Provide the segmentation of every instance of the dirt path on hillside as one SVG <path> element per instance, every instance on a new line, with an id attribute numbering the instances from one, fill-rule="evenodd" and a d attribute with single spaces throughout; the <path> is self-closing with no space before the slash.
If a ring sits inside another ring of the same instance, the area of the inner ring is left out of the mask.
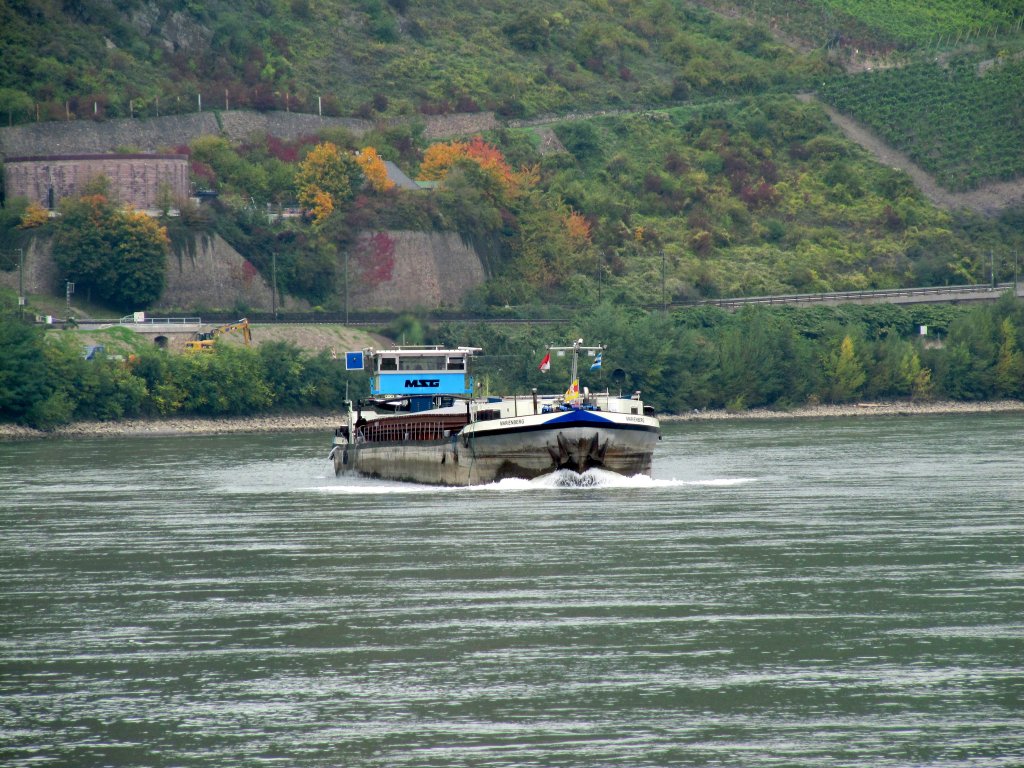
<path id="1" fill-rule="evenodd" d="M 818 100 L 811 94 L 801 94 L 797 97 L 806 102 L 815 102 L 824 109 L 834 124 L 838 126 L 848 138 L 873 154 L 880 163 L 905 171 L 928 199 L 934 204 L 947 210 L 967 209 L 989 216 L 997 215 L 1004 209 L 1013 205 L 1024 203 L 1024 179 L 987 184 L 977 189 L 961 193 L 948 191 L 937 183 L 934 178 L 903 153 L 882 140 L 863 125 Z"/>
<path id="2" fill-rule="evenodd" d="M 1007 207 L 1024 203 L 1024 178 L 1006 182 L 994 182 L 966 192 L 952 192 L 939 185 L 932 176 L 915 163 L 909 156 L 893 147 L 857 121 L 838 112 L 809 93 L 801 93 L 796 97 L 807 103 L 816 103 L 826 112 L 834 124 L 842 130 L 845 136 L 867 150 L 882 164 L 905 171 L 920 190 L 933 204 L 947 210 L 966 209 L 988 216 L 996 216 Z M 532 127 L 540 137 L 542 155 L 565 150 L 551 127 L 560 122 L 590 119 L 607 115 L 638 114 L 636 110 L 607 110 L 575 113 L 557 116 L 546 116 L 529 120 L 513 121 L 514 127 Z"/>

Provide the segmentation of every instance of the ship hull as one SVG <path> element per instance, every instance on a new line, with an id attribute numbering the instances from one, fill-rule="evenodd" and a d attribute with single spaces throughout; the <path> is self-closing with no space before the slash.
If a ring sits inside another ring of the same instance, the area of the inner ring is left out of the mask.
<path id="1" fill-rule="evenodd" d="M 580 473 L 595 468 L 627 476 L 651 474 L 653 452 L 661 434 L 658 422 L 654 417 L 616 414 L 596 414 L 587 410 L 474 422 L 448 437 L 435 440 L 352 443 L 337 440 L 331 454 L 336 473 L 353 472 L 370 477 L 437 485 L 460 486 L 485 484 L 508 478 L 532 479 L 561 469 L 567 469 Z"/>

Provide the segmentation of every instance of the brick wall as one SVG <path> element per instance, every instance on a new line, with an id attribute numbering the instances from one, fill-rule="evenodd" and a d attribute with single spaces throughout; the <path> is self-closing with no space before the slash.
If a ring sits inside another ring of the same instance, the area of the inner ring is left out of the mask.
<path id="1" fill-rule="evenodd" d="M 111 192 L 114 198 L 139 210 L 156 210 L 162 185 L 167 184 L 174 201 L 189 197 L 189 163 L 186 155 L 69 155 L 38 157 L 11 157 L 4 164 L 5 190 L 8 197 L 23 196 L 47 208 L 55 208 L 62 198 L 76 196 L 89 181 L 99 176 L 104 176 L 111 181 Z"/>

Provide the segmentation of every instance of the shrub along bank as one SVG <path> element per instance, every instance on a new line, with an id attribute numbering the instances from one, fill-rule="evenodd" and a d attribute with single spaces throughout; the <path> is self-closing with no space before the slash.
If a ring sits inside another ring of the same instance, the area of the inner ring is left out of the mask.
<path id="1" fill-rule="evenodd" d="M 560 326 L 513 326 L 449 324 L 425 330 L 425 342 L 483 347 L 475 372 L 480 391 L 556 391 L 565 383 L 557 369 L 545 375 L 536 368 L 546 344 L 580 336 L 608 345 L 602 370 L 584 375 L 590 389 L 643 390 L 645 399 L 663 413 L 682 413 L 697 408 L 726 408 L 736 411 L 763 406 L 784 407 L 888 398 L 941 399 L 972 401 L 1024 397 L 1024 307 L 1009 295 L 994 305 L 967 308 L 952 306 L 852 306 L 812 309 L 747 307 L 733 314 L 716 308 L 687 309 L 674 314 L 637 312 L 603 303 L 577 322 Z M 350 374 L 327 351 L 312 355 L 287 342 L 268 342 L 254 348 L 220 346 L 211 354 L 174 354 L 154 348 L 125 359 L 101 354 L 88 361 L 71 333 L 47 339 L 42 330 L 19 322 L 9 313 L 0 320 L 0 420 L 46 429 L 80 420 L 118 420 L 138 417 L 245 416 L 339 408 L 348 390 L 355 398 L 367 392 L 366 374 Z M 927 338 L 918 334 L 921 324 L 929 327 Z"/>

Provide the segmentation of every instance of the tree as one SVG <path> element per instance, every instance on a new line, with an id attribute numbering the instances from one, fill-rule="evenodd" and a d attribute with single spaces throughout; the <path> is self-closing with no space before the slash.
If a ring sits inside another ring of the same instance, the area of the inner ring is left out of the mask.
<path id="1" fill-rule="evenodd" d="M 852 338 L 847 334 L 843 339 L 838 350 L 830 354 L 825 361 L 825 366 L 827 393 L 830 400 L 834 402 L 845 402 L 853 399 L 859 394 L 860 390 L 866 379 L 866 374 L 862 364 L 856 355 Z"/>
<path id="2" fill-rule="evenodd" d="M 49 222 L 49 212 L 38 203 L 34 201 L 30 201 L 26 207 L 21 217 L 20 223 L 21 229 L 33 229 L 44 225 Z"/>
<path id="3" fill-rule="evenodd" d="M 27 114 L 32 110 L 33 102 L 32 98 L 27 94 L 19 90 L 11 88 L 0 88 L 0 110 L 7 113 L 9 127 L 13 124 L 14 113 Z"/>
<path id="4" fill-rule="evenodd" d="M 364 176 L 374 191 L 383 192 L 393 188 L 395 184 L 388 176 L 386 165 L 374 147 L 365 147 L 356 156 L 356 160 L 360 167 Z"/>
<path id="5" fill-rule="evenodd" d="M 1000 323 L 1000 332 L 1002 340 L 996 365 L 995 380 L 997 393 L 1002 396 L 1009 397 L 1020 397 L 1024 392 L 1024 354 L 1017 344 L 1016 329 L 1011 319 L 1007 317 Z"/>
<path id="6" fill-rule="evenodd" d="M 295 177 L 295 185 L 299 202 L 308 211 L 327 210 L 322 195 L 326 194 L 330 199 L 330 210 L 338 209 L 353 198 L 362 181 L 363 175 L 359 165 L 349 153 L 343 152 L 334 143 L 326 142 L 315 146 L 300 164 Z"/>
<path id="7" fill-rule="evenodd" d="M 454 142 L 439 142 L 431 145 L 425 150 L 420 167 L 419 179 L 426 181 L 435 181 L 444 179 L 455 162 L 466 156 L 467 146 L 464 142 L 452 141 Z"/>
<path id="8" fill-rule="evenodd" d="M 61 205 L 62 216 L 57 220 L 54 241 L 54 257 L 65 278 L 90 288 L 100 300 L 109 302 L 119 309 L 127 310 L 147 307 L 160 296 L 164 287 L 169 240 L 166 229 L 144 214 L 114 206 L 102 194 L 77 198 L 66 198 Z"/>
<path id="9" fill-rule="evenodd" d="M 11 319 L 0 319 L 0 419 L 22 421 L 36 404 L 46 399 L 52 390 L 47 376 L 42 330 Z"/>
<path id="10" fill-rule="evenodd" d="M 420 180 L 445 180 L 454 167 L 469 161 L 494 180 L 504 194 L 515 194 L 521 189 L 537 181 L 531 168 L 518 173 L 514 171 L 498 148 L 486 142 L 479 136 L 475 136 L 468 142 L 455 141 L 448 143 L 441 142 L 431 145 L 424 153 L 419 176 Z"/>

